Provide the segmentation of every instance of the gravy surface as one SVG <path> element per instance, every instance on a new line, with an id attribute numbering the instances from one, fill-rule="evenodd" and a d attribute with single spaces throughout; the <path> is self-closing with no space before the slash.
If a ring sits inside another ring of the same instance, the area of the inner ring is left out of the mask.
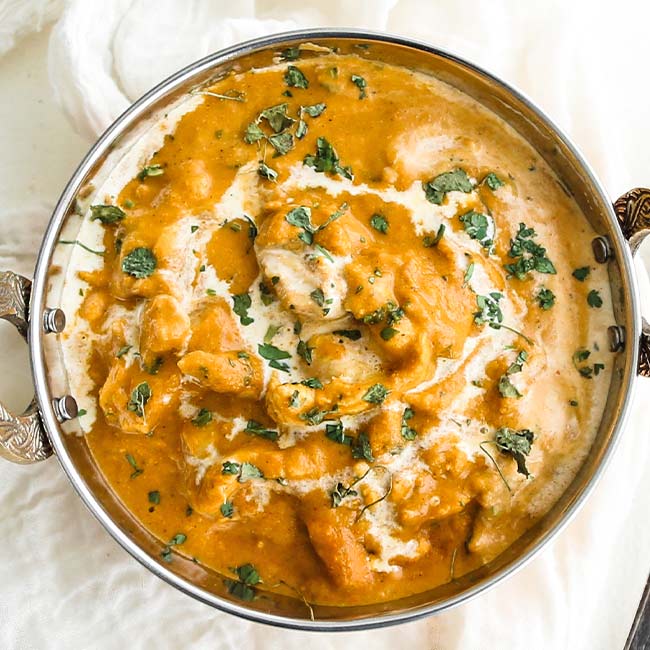
<path id="1" fill-rule="evenodd" d="M 63 338 L 74 393 L 83 409 L 80 421 L 95 459 L 111 486 L 138 520 L 166 544 L 161 559 L 172 562 L 176 551 L 224 574 L 233 594 L 248 600 L 260 590 L 278 591 L 314 603 L 345 605 L 379 602 L 417 593 L 446 582 L 493 559 L 543 515 L 566 488 L 588 452 L 602 414 L 612 371 L 605 330 L 613 319 L 606 271 L 592 262 L 590 241 L 596 234 L 541 157 L 504 122 L 470 98 L 434 78 L 352 55 L 288 53 L 273 67 L 231 75 L 194 95 L 153 128 L 84 204 L 86 212 L 68 277 L 67 313 L 75 315 Z"/>

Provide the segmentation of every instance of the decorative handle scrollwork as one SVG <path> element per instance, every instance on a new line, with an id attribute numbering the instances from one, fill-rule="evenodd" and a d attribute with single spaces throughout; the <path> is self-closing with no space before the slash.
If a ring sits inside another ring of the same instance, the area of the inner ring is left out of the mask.
<path id="1" fill-rule="evenodd" d="M 16 463 L 26 464 L 41 461 L 52 455 L 52 449 L 41 422 L 36 403 L 35 398 L 23 413 L 17 416 L 13 414 L 0 403 L 0 456 Z M 8 271 L 0 273 L 0 317 L 12 323 L 27 341 L 29 301 L 31 281 L 12 272 Z"/>
<path id="2" fill-rule="evenodd" d="M 642 188 L 636 188 L 619 197 L 614 204 L 614 209 L 623 234 L 628 241 L 633 255 L 636 253 L 643 240 L 650 234 L 650 189 Z M 650 378 L 650 325 L 644 318 L 641 338 L 639 344 L 639 359 L 638 374 Z"/>

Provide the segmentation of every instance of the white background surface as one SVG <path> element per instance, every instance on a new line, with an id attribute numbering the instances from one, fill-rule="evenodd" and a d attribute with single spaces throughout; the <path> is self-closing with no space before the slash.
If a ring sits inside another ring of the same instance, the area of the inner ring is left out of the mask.
<path id="1" fill-rule="evenodd" d="M 650 566 L 650 490 L 650 456 L 648 414 L 649 382 L 640 382 L 632 418 L 612 463 L 588 504 L 566 531 L 525 570 L 484 596 L 445 615 L 392 630 L 338 635 L 330 637 L 269 629 L 223 615 L 185 597 L 151 576 L 110 539 L 81 503 L 54 459 L 31 468 L 0 464 L 0 649 L 80 648 L 295 648 L 410 647 L 414 650 L 491 649 L 621 649 Z M 392 7 L 388 27 L 456 50 L 520 86 L 562 126 L 585 153 L 613 197 L 636 185 L 650 184 L 650 87 L 648 83 L 650 3 L 621 1 L 615 4 L 503 1 L 453 3 L 401 0 Z M 22 41 L 0 59 L 0 269 L 10 268 L 29 275 L 47 213 L 91 141 L 77 136 L 53 99 L 46 68 L 49 29 Z M 26 350 L 5 322 L 0 322 L 0 395 L 12 408 L 23 408 L 31 394 Z M 175 42 L 176 22 L 160 19 L 159 30 L 169 32 L 171 55 L 155 69 L 162 76 L 199 55 L 211 45 Z M 157 54 L 134 40 L 129 44 L 133 69 L 139 69 Z M 168 0 L 158 0 L 146 16 L 171 10 Z M 189 17 L 201 2 L 182 2 L 183 12 Z M 148 82 L 136 74 L 130 80 L 135 92 Z M 273 17 L 273 2 L 258 2 L 260 10 Z M 0 33 L 7 15 L 0 0 Z M 226 3 L 215 2 L 212 9 L 226 11 Z M 134 33 L 147 22 L 133 20 Z M 645 276 L 646 304 L 650 307 Z"/>

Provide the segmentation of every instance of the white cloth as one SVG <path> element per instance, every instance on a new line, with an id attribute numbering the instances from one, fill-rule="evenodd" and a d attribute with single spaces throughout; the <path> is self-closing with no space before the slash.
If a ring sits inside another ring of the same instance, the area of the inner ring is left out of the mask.
<path id="1" fill-rule="evenodd" d="M 588 503 L 568 528 L 523 571 L 470 603 L 436 617 L 393 629 L 334 635 L 311 634 L 274 629 L 242 621 L 199 604 L 154 578 L 115 544 L 82 505 L 55 460 L 29 468 L 0 464 L 0 538 L 4 542 L 0 573 L 0 649 L 215 648 L 337 649 L 410 647 L 414 650 L 541 649 L 607 650 L 622 647 L 650 566 L 650 525 L 647 520 L 650 499 L 650 450 L 647 419 L 650 381 L 639 381 L 631 418 L 615 457 Z M 613 196 L 647 180 L 650 168 L 650 136 L 642 129 L 646 115 L 650 91 L 633 86 L 650 58 L 646 33 L 650 3 L 620 0 L 615 15 L 607 5 L 592 1 L 523 3 L 517 0 L 469 1 L 369 0 L 365 2 L 327 1 L 122 0 L 0 1 L 0 54 L 26 33 L 39 27 L 66 5 L 50 37 L 48 64 L 53 96 L 74 127 L 89 143 L 133 100 L 174 70 L 216 49 L 253 36 L 304 26 L 351 26 L 400 32 L 463 54 L 526 90 L 580 145 Z M 49 210 L 26 191 L 19 212 L 10 212 L 0 198 L 0 267 L 28 272 Z M 645 305 L 650 305 L 650 287 L 641 263 L 637 263 Z M 12 380 L 8 365 L 0 376 L 0 395 L 4 398 Z M 0 163 L 6 167 L 13 151 L 0 147 Z M 10 142 L 10 134 L 0 133 L 0 142 Z"/>

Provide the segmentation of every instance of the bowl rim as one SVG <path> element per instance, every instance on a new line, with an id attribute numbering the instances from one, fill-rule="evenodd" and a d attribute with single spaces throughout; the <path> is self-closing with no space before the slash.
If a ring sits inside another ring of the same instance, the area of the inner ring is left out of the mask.
<path id="1" fill-rule="evenodd" d="M 55 207 L 44 235 L 37 259 L 30 304 L 29 345 L 32 374 L 42 420 L 61 466 L 84 503 L 118 544 L 156 576 L 193 598 L 217 609 L 251 621 L 291 629 L 320 632 L 366 630 L 414 621 L 465 603 L 495 586 L 527 565 L 541 549 L 566 527 L 590 495 L 605 469 L 619 441 L 629 413 L 638 354 L 637 343 L 641 331 L 638 289 L 631 255 L 619 228 L 612 228 L 608 234 L 615 239 L 617 251 L 623 251 L 618 260 L 628 288 L 632 317 L 627 338 L 633 345 L 628 356 L 627 370 L 620 387 L 625 393 L 608 443 L 594 472 L 554 526 L 543 532 L 527 551 L 484 581 L 442 601 L 423 605 L 406 610 L 344 620 L 312 620 L 267 613 L 222 598 L 194 584 L 157 563 L 114 522 L 82 477 L 62 440 L 66 434 L 61 431 L 53 406 L 46 370 L 42 326 L 47 290 L 47 275 L 60 228 L 85 176 L 121 135 L 159 100 L 203 72 L 261 49 L 284 46 L 300 41 L 338 39 L 372 41 L 402 46 L 451 61 L 476 73 L 526 106 L 557 140 L 561 141 L 584 171 L 606 211 L 610 224 L 616 224 L 616 219 L 610 199 L 594 172 L 578 149 L 560 128 L 533 102 L 521 91 L 478 65 L 454 53 L 419 40 L 382 32 L 348 28 L 315 28 L 288 31 L 245 41 L 210 54 L 188 65 L 159 83 L 127 108 L 103 133 L 84 157 L 68 182 Z"/>

